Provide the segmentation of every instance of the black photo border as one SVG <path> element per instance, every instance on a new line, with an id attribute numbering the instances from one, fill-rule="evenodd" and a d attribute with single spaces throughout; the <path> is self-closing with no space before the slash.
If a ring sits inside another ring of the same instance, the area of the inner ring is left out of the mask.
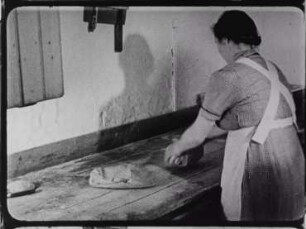
<path id="1" fill-rule="evenodd" d="M 1 37 L 1 76 L 0 81 L 1 89 L 0 98 L 1 110 L 0 123 L 1 127 L 0 134 L 0 144 L 1 148 L 0 159 L 0 188 L 1 202 L 0 206 L 1 222 L 0 229 L 24 227 L 55 227 L 59 226 L 63 227 L 67 226 L 84 227 L 134 226 L 220 226 L 255 226 L 278 227 L 288 227 L 303 228 L 303 219 L 292 222 L 263 222 L 259 223 L 251 222 L 236 222 L 224 224 L 189 225 L 173 221 L 85 221 L 21 221 L 13 218 L 9 213 L 7 206 L 6 188 L 7 184 L 7 140 L 6 129 L 7 85 L 7 70 L 6 27 L 7 17 L 12 10 L 18 7 L 27 6 L 131 6 L 178 6 L 182 7 L 187 6 L 195 6 L 214 7 L 218 6 L 239 7 L 296 7 L 303 11 L 305 18 L 305 2 L 302 0 L 162 0 L 75 0 L 2 0 Z"/>

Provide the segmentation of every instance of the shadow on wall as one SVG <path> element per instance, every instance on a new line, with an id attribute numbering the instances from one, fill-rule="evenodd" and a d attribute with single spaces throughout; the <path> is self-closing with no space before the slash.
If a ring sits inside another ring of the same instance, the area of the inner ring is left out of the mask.
<path id="1" fill-rule="evenodd" d="M 123 51 L 119 56 L 119 65 L 123 70 L 125 81 L 125 88 L 121 95 L 113 99 L 105 106 L 100 109 L 100 116 L 99 129 L 104 129 L 124 124 L 147 117 L 149 110 L 148 104 L 150 99 L 150 88 L 147 82 L 154 69 L 154 58 L 147 42 L 144 37 L 138 34 L 128 35 L 124 43 L 124 47 Z"/>

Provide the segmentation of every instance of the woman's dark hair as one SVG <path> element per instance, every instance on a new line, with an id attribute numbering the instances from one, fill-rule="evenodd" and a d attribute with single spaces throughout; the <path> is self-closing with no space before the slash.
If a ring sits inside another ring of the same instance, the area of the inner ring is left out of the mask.
<path id="1" fill-rule="evenodd" d="M 217 23 L 213 25 L 212 29 L 215 37 L 220 41 L 225 38 L 232 40 L 235 44 L 244 43 L 250 45 L 258 46 L 261 42 L 261 38 L 258 33 L 256 26 L 254 22 L 245 12 L 237 10 L 230 10 L 232 11 L 227 11 L 222 14 Z"/>

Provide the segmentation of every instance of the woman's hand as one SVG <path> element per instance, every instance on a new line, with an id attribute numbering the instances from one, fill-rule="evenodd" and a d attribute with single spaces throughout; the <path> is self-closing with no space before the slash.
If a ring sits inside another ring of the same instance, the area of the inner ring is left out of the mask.
<path id="1" fill-rule="evenodd" d="M 198 146 L 203 143 L 205 139 L 215 123 L 214 121 L 207 120 L 201 112 L 202 110 L 201 108 L 194 123 L 181 135 L 180 140 L 177 141 L 168 146 L 168 148 L 166 149 L 164 158 L 165 164 L 169 165 L 182 167 L 187 166 L 188 162 L 188 154 L 185 154 L 185 152 Z"/>
<path id="2" fill-rule="evenodd" d="M 166 164 L 172 166 L 184 166 L 185 162 L 184 164 L 185 159 L 182 155 L 183 152 L 180 150 L 178 141 L 171 144 L 166 148 L 165 153 L 164 159 L 165 163 Z"/>

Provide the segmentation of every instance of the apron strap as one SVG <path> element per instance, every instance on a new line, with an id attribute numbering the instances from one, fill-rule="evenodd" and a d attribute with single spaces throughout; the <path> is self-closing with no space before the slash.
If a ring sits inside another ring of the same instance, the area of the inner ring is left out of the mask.
<path id="1" fill-rule="evenodd" d="M 221 179 L 221 184 L 222 190 L 221 201 L 224 212 L 228 220 L 234 220 L 236 221 L 241 219 L 241 212 L 242 182 L 245 169 L 245 164 L 247 156 L 247 152 L 251 139 L 262 144 L 267 137 L 271 129 L 285 127 L 291 125 L 295 119 L 295 109 L 293 100 L 290 93 L 286 87 L 279 81 L 277 71 L 275 67 L 272 64 L 268 63 L 269 72 L 251 59 L 243 58 L 236 61 L 237 62 L 245 64 L 257 70 L 270 80 L 271 84 L 270 95 L 268 103 L 263 116 L 258 126 L 239 129 L 233 131 L 229 131 L 227 138 L 223 163 L 223 167 Z M 280 98 L 280 93 L 282 93 L 286 99 L 291 109 L 293 117 L 275 120 L 275 119 Z"/>
<path id="2" fill-rule="evenodd" d="M 283 95 L 289 106 L 292 114 L 292 119 L 295 126 L 297 127 L 296 110 L 296 109 L 292 94 L 291 93 L 287 87 L 282 83 L 281 84 L 280 80 L 278 80 L 275 82 L 281 94 Z M 271 73 L 271 71 L 276 75 L 278 76 L 278 74 L 277 70 L 275 66 L 271 61 L 267 62 L 268 67 L 270 71 Z"/>
<path id="3" fill-rule="evenodd" d="M 248 58 L 242 58 L 236 61 L 236 62 L 245 64 L 249 66 L 262 73 L 262 74 L 270 79 L 270 72 L 274 72 L 277 77 L 277 80 L 274 82 L 277 84 L 280 91 L 282 93 L 286 100 L 292 112 L 293 119 L 296 120 L 296 110 L 294 101 L 291 93 L 285 85 L 281 83 L 278 79 L 278 74 L 274 64 L 269 61 L 267 61 L 268 69 L 271 71 L 267 71 L 267 70 L 260 65 Z"/>
<path id="4" fill-rule="evenodd" d="M 236 61 L 236 62 L 248 65 L 249 66 L 263 74 L 266 78 L 270 80 L 271 83 L 270 98 L 263 116 L 260 122 L 252 139 L 254 141 L 263 144 L 266 139 L 268 135 L 270 130 L 275 127 L 277 123 L 274 119 L 276 115 L 279 102 L 280 93 L 282 93 L 290 107 L 292 114 L 291 121 L 291 125 L 293 122 L 296 126 L 296 122 L 295 105 L 293 99 L 289 91 L 279 80 L 277 71 L 275 67 L 272 63 L 268 62 L 267 63 L 269 70 L 269 72 L 261 66 L 255 62 L 247 58 L 242 58 Z"/>

